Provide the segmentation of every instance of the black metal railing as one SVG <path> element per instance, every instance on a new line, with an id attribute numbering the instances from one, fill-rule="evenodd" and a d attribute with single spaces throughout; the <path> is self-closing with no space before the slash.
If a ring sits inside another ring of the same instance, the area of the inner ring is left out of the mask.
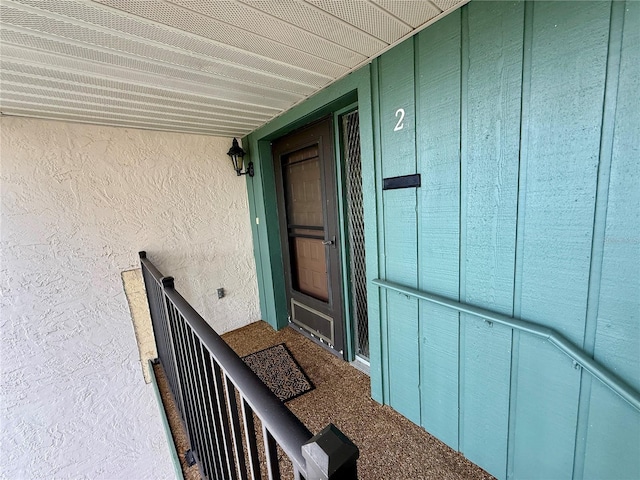
<path id="1" fill-rule="evenodd" d="M 159 358 L 187 431 L 192 451 L 204 479 L 232 480 L 261 479 L 263 468 L 268 479 L 279 479 L 290 468 L 292 478 L 309 480 L 332 479 L 357 479 L 356 463 L 359 453 L 358 448 L 332 424 L 314 436 L 305 426 L 269 389 L 174 288 L 173 277 L 164 277 L 147 258 L 145 252 L 139 252 Z M 279 459 L 279 451 L 283 452 L 289 462 Z M 262 426 L 255 424 L 254 416 Z"/>

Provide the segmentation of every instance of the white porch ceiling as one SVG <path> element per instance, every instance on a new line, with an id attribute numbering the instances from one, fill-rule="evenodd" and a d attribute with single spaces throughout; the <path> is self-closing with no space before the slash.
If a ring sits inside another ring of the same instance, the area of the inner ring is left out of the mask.
<path id="1" fill-rule="evenodd" d="M 68 0 L 0 0 L 0 109 L 3 115 L 27 116 L 76 122 L 225 136 L 241 136 L 252 131 L 468 1 L 463 0 Z"/>

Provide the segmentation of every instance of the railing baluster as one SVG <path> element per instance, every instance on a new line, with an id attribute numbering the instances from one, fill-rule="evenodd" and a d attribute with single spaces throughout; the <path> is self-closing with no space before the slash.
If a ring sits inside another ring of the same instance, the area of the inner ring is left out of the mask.
<path id="1" fill-rule="evenodd" d="M 214 471 L 214 478 L 224 478 L 221 468 L 220 461 L 218 454 L 218 434 L 216 430 L 215 422 L 214 418 L 215 410 L 211 393 L 212 391 L 210 385 L 206 367 L 207 362 L 210 361 L 210 355 L 204 346 L 200 341 L 198 355 L 199 359 L 198 366 L 201 380 L 207 435 L 208 450 L 210 461 Z"/>
<path id="2" fill-rule="evenodd" d="M 215 413 L 215 409 L 211 394 L 211 389 L 209 381 L 209 376 L 207 370 L 207 362 L 211 360 L 208 352 L 201 342 L 199 346 L 198 356 L 199 360 L 198 365 L 201 380 L 207 433 L 207 439 L 208 451 L 213 469 L 213 478 L 225 478 L 223 474 L 218 451 L 218 435 L 214 419 Z"/>
<path id="3" fill-rule="evenodd" d="M 164 322 L 160 315 L 159 304 L 160 306 L 158 291 L 159 287 L 158 283 L 154 281 L 152 282 L 150 278 L 150 273 L 145 269 L 143 269 L 143 277 L 146 285 L 150 285 L 152 287 L 147 289 L 147 292 L 149 300 L 149 309 L 154 330 L 156 334 L 156 345 L 160 356 L 165 350 L 165 341 L 162 328 Z"/>
<path id="4" fill-rule="evenodd" d="M 163 324 L 166 335 L 166 343 L 165 347 L 167 355 L 166 362 L 167 377 L 173 394 L 183 418 L 185 413 L 184 401 L 181 382 L 178 371 L 176 356 L 176 348 L 171 321 L 168 310 L 167 300 L 163 290 L 161 289 L 157 291 L 159 296 L 158 301 L 161 301 L 163 306 L 162 310 Z M 167 284 L 173 286 L 171 277 L 169 276 Z"/>
<path id="5" fill-rule="evenodd" d="M 263 422 L 262 428 L 263 432 L 264 444 L 266 459 L 268 478 L 270 480 L 278 480 L 281 478 L 277 451 L 277 445 L 275 440 Z"/>
<path id="6" fill-rule="evenodd" d="M 252 480 L 260 480 L 261 476 L 260 469 L 260 465 L 258 453 L 255 426 L 253 416 L 253 411 L 244 398 L 241 399 L 241 404 L 247 449 L 247 453 L 249 460 L 250 471 Z"/>
<path id="7" fill-rule="evenodd" d="M 202 349 L 202 345 L 199 338 L 192 331 L 194 342 L 194 364 L 195 372 L 199 387 L 198 396 L 201 415 L 201 425 L 204 443 L 201 454 L 206 460 L 207 466 L 207 477 L 212 478 L 213 469 L 217 469 L 213 457 L 213 433 L 210 427 L 211 426 L 210 417 L 211 413 L 209 404 L 207 400 L 208 393 L 206 380 L 204 376 L 202 365 L 204 361 Z"/>
<path id="8" fill-rule="evenodd" d="M 178 408 L 182 411 L 182 399 L 178 392 L 178 381 L 176 377 L 174 347 L 169 323 L 169 319 L 165 313 L 165 309 L 162 309 L 162 325 L 161 325 L 163 336 L 163 349 L 164 351 L 160 358 L 165 360 L 166 365 L 163 364 L 169 384 L 178 404 Z M 166 305 L 164 294 L 160 286 L 156 285 L 158 299 L 162 301 L 163 305 Z"/>
<path id="9" fill-rule="evenodd" d="M 235 467 L 232 447 L 230 442 L 231 440 L 231 436 L 225 402 L 224 384 L 223 379 L 224 373 L 215 360 L 213 363 L 214 381 L 219 417 L 223 435 L 222 434 L 225 459 L 228 467 L 230 478 L 237 480 L 237 475 Z"/>
<path id="10" fill-rule="evenodd" d="M 196 434 L 198 438 L 198 448 L 194 450 L 201 464 L 203 472 L 209 478 L 211 474 L 211 465 L 207 457 L 207 434 L 204 419 L 204 411 L 202 399 L 202 385 L 196 359 L 197 354 L 196 345 L 200 342 L 191 329 L 185 323 L 186 330 L 185 332 L 187 344 L 186 356 L 189 373 L 194 390 L 194 410 L 193 414 L 196 422 Z"/>
<path id="11" fill-rule="evenodd" d="M 172 346 L 171 341 L 168 335 L 168 327 L 166 311 L 166 304 L 161 282 L 155 279 L 151 273 L 147 268 L 142 268 L 142 275 L 147 291 L 147 297 L 149 301 L 149 312 L 151 315 L 151 322 L 155 333 L 156 345 L 158 352 L 158 357 L 162 360 L 167 380 L 176 400 L 179 410 L 181 407 L 181 400 L 180 396 L 175 394 L 176 386 L 173 364 L 167 359 L 171 358 L 171 350 Z"/>
<path id="12" fill-rule="evenodd" d="M 182 326 L 183 322 L 176 310 L 172 305 L 173 321 L 176 344 L 176 352 L 179 368 L 179 374 L 183 388 L 183 397 L 185 400 L 185 422 L 190 442 L 192 448 L 198 448 L 195 432 L 195 425 L 193 401 L 194 395 L 193 389 L 190 382 L 186 360 L 184 334 Z"/>
<path id="13" fill-rule="evenodd" d="M 174 286 L 172 277 L 164 277 L 159 280 L 160 289 L 156 291 L 160 297 L 156 300 L 161 303 L 161 315 L 168 334 L 169 340 L 167 347 L 167 352 L 171 358 L 171 363 L 174 370 L 174 384 L 171 385 L 173 394 L 179 405 L 183 418 L 186 417 L 184 394 L 183 387 L 177 361 L 177 346 L 172 325 L 175 322 L 169 312 L 170 303 L 167 298 L 165 293 L 165 289 L 170 288 Z M 190 429 L 185 425 L 187 432 L 189 436 Z"/>
<path id="14" fill-rule="evenodd" d="M 175 307 L 171 303 L 168 307 L 168 323 L 171 332 L 174 361 L 177 383 L 176 393 L 181 399 L 183 417 L 187 431 L 189 437 L 192 427 L 190 423 L 188 396 L 188 390 L 185 382 L 184 371 L 182 344 L 178 322 L 175 312 Z"/>
<path id="15" fill-rule="evenodd" d="M 220 420 L 220 417 L 218 409 L 218 402 L 216 396 L 216 390 L 213 370 L 215 361 L 210 355 L 207 355 L 208 359 L 205 363 L 205 369 L 208 385 L 214 425 L 214 431 L 216 438 L 216 454 L 217 462 L 219 466 L 220 478 L 225 479 L 229 478 L 228 470 L 228 466 L 226 462 L 224 443 L 224 434 Z"/>
<path id="16" fill-rule="evenodd" d="M 190 396 L 191 414 L 193 425 L 193 435 L 191 439 L 192 443 L 191 448 L 196 454 L 198 458 L 202 463 L 201 453 L 203 449 L 203 441 L 201 427 L 201 422 L 199 405 L 198 386 L 194 377 L 194 368 L 192 362 L 191 346 L 192 340 L 190 330 L 184 319 L 180 315 L 180 323 L 182 331 L 184 346 L 185 376 L 190 389 Z"/>
<path id="17" fill-rule="evenodd" d="M 226 395 L 229 414 L 231 421 L 230 423 L 234 450 L 240 480 L 247 480 L 247 470 L 243 447 L 241 429 L 239 415 L 239 411 L 236 399 L 236 392 L 235 387 L 229 378 L 225 376 L 226 380 Z"/>
<path id="18" fill-rule="evenodd" d="M 162 288 L 162 284 L 154 283 L 153 291 L 156 298 L 156 305 L 154 309 L 158 320 L 158 328 L 162 333 L 160 337 L 161 342 L 158 342 L 158 347 L 162 352 L 162 356 L 168 355 L 168 340 L 166 331 L 167 327 L 166 318 L 164 308 L 160 309 L 157 305 L 164 305 L 164 300 Z"/>

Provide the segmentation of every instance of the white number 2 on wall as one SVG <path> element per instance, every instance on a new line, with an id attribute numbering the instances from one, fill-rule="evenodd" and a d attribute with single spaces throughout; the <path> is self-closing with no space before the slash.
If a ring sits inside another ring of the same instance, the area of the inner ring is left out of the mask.
<path id="1" fill-rule="evenodd" d="M 403 121 L 405 116 L 405 110 L 402 108 L 398 108 L 395 113 L 395 117 L 399 119 L 398 120 L 395 126 L 394 131 L 398 131 L 403 129 L 404 127 Z"/>

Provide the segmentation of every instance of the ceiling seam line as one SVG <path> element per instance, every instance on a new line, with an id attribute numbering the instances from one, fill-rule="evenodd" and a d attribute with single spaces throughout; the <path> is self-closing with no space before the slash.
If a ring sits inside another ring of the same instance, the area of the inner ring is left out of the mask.
<path id="1" fill-rule="evenodd" d="M 97 87 L 92 85 L 64 80 L 56 80 L 56 82 L 67 84 L 70 88 L 75 86 L 84 87 L 90 86 L 96 89 L 102 89 L 112 91 L 115 93 L 126 93 L 132 95 L 148 96 L 153 99 L 164 100 L 168 98 L 157 95 L 153 95 L 125 90 L 120 90 L 108 87 Z M 226 113 L 218 112 L 219 115 L 232 117 L 236 117 L 238 111 L 228 107 L 214 107 L 224 110 L 228 110 L 233 113 Z M 39 88 L 50 89 L 59 92 L 65 92 L 70 91 L 60 88 L 49 87 L 30 84 L 29 87 L 34 88 Z M 43 77 L 27 74 L 18 73 L 14 75 L 25 76 L 32 79 L 41 79 L 46 81 L 47 77 Z M 201 103 L 191 102 L 187 100 L 180 100 L 180 102 L 196 105 L 200 105 L 206 108 L 211 108 L 211 105 Z M 272 117 L 273 116 L 266 113 L 262 115 L 266 118 L 252 118 L 260 122 Z M 25 85 L 9 80 L 2 80 L 3 85 L 10 84 Z M 171 107 L 180 110 L 199 112 L 198 110 L 180 107 Z M 100 94 L 91 94 L 93 95 L 103 97 L 110 100 L 112 97 Z M 133 102 L 145 104 L 146 102 L 138 100 L 128 100 Z M 247 110 L 240 110 L 241 112 L 252 113 Z M 241 117 L 244 118 L 250 118 L 252 117 Z M 178 100 L 173 100 L 177 102 Z"/>
<path id="2" fill-rule="evenodd" d="M 266 108 L 276 111 L 273 113 L 281 112 L 285 107 L 278 107 L 266 106 L 262 104 L 253 103 L 225 98 L 218 95 L 207 95 L 192 93 L 194 92 L 174 88 L 166 91 L 172 93 L 181 93 L 187 95 L 201 96 L 201 97 L 205 98 L 225 101 L 231 103 L 261 108 Z M 106 78 L 116 82 L 133 85 L 144 88 L 158 88 L 155 83 L 142 83 L 131 81 L 125 81 L 116 77 L 111 76 Z M 91 76 L 84 72 L 65 68 L 58 68 L 53 72 L 63 72 L 71 74 L 76 74 L 96 80 L 104 79 L 106 77 L 100 77 L 96 75 Z M 14 62 L 3 60 L 1 62 L 10 63 L 14 63 L 18 65 L 33 66 L 46 70 L 49 69 L 38 64 L 34 64 L 28 61 Z M 123 89 L 120 91 L 129 92 L 131 91 Z M 88 83 L 88 85 L 93 85 L 95 84 Z M 54 77 L 45 77 L 48 78 L 56 78 Z M 42 76 L 38 76 L 39 78 L 43 78 Z"/>
<path id="3" fill-rule="evenodd" d="M 336 62 L 305 51 L 282 42 L 256 33 L 252 31 L 229 23 L 223 20 L 192 9 L 166 0 L 157 0 L 163 3 L 168 4 L 174 7 L 215 21 L 243 31 L 286 47 L 304 53 L 313 57 L 343 68 L 350 68 L 350 66 L 342 64 Z M 247 50 L 241 49 L 238 47 L 233 47 L 245 52 L 250 52 Z M 211 39 L 208 41 L 216 41 Z M 177 29 L 183 32 L 185 31 Z M 201 38 L 207 38 L 206 36 Z M 263 58 L 269 58 L 268 56 Z M 303 68 L 302 66 L 297 68 Z M 362 54 L 360 55 L 367 56 Z"/>
<path id="4" fill-rule="evenodd" d="M 264 10 L 262 10 L 249 3 L 246 3 L 241 0 L 234 0 L 234 2 L 242 5 L 250 9 L 260 13 L 278 21 L 314 36 L 322 39 L 327 42 L 359 55 L 366 57 L 368 57 L 367 54 L 353 49 L 328 38 L 322 36 L 314 32 L 312 32 L 274 15 Z M 360 31 L 368 35 L 368 33 L 352 26 L 353 29 Z M 375 36 L 371 38 L 378 40 Z M 350 68 L 347 64 L 343 66 Z"/>
<path id="5" fill-rule="evenodd" d="M 59 57 L 72 59 L 78 62 L 84 62 L 103 67 L 111 71 L 129 71 L 140 75 L 161 77 L 174 82 L 182 82 L 196 87 L 200 85 L 206 89 L 211 90 L 212 88 L 223 89 L 234 93 L 233 85 L 229 86 L 223 86 L 213 85 L 199 81 L 187 80 L 180 78 L 168 76 L 167 74 L 159 75 L 148 71 L 136 70 L 128 67 L 124 67 L 110 68 L 108 64 L 87 59 L 79 59 L 70 55 L 53 53 Z M 250 95 L 271 100 L 275 102 L 288 103 L 292 100 L 270 96 L 260 93 L 251 93 Z M 292 97 L 305 98 L 305 94 L 291 94 Z M 32 50 L 47 55 L 52 53 L 42 50 Z M 17 58 L 15 62 L 29 62 Z M 103 74 L 103 75 L 114 79 L 113 75 Z M 156 82 L 150 82 L 151 85 L 156 85 Z M 83 75 L 88 75 L 84 71 Z M 126 82 L 130 82 L 128 79 Z"/>
<path id="6" fill-rule="evenodd" d="M 85 72 L 69 68 L 58 68 L 53 71 L 53 67 L 48 65 L 44 66 L 27 61 L 18 59 L 0 60 L 0 63 L 8 63 L 14 65 L 33 67 L 48 71 L 67 73 L 73 75 L 79 75 L 94 80 L 106 79 L 117 83 L 128 84 L 144 88 L 150 88 L 170 93 L 176 92 L 182 94 L 212 100 L 222 100 L 230 103 L 247 105 L 277 112 L 281 111 L 281 108 L 232 100 L 174 89 L 164 89 L 153 84 L 145 84 L 131 81 L 127 83 L 116 77 L 100 77 L 96 75 L 90 75 Z M 6 72 L 31 78 L 46 79 L 71 85 L 86 86 L 111 90 L 118 92 L 123 92 L 163 99 L 173 97 L 166 97 L 127 90 L 123 88 L 117 88 L 102 86 L 93 83 L 81 82 L 77 82 L 70 80 L 57 79 L 56 77 L 25 73 L 18 71 L 5 69 Z M 207 104 L 184 100 L 187 102 L 199 105 L 209 105 Z M 223 108 L 231 110 L 231 107 L 219 107 Z M 272 115 L 269 113 L 261 114 L 267 116 Z M 248 114 L 253 112 L 247 110 Z"/>
<path id="7" fill-rule="evenodd" d="M 208 129 L 213 129 L 217 127 L 208 127 L 205 125 L 194 125 L 193 127 L 176 125 L 175 123 L 165 122 L 167 123 L 159 122 L 152 122 L 144 121 L 136 122 L 129 119 L 125 119 L 124 122 L 152 125 L 171 125 L 180 128 L 188 129 L 191 128 L 195 128 L 206 131 Z M 44 110 L 45 113 L 62 116 L 66 115 L 81 118 L 100 119 L 100 116 L 86 115 L 71 113 L 59 112 L 48 110 Z M 37 110 L 26 107 L 12 107 L 17 111 L 22 111 L 20 110 L 29 111 L 42 112 L 42 110 Z M 227 131 L 229 132 L 244 131 L 244 129 L 230 129 L 218 128 L 218 131 Z M 108 118 L 117 121 L 117 115 L 112 114 L 103 116 Z M 4 116 L 8 114 L 3 112 Z"/>
<path id="8" fill-rule="evenodd" d="M 146 24 L 150 27 L 158 29 L 168 29 L 181 36 L 191 37 L 215 44 L 221 47 L 268 60 L 288 67 L 323 75 L 305 67 L 289 64 L 279 60 L 259 54 L 200 35 L 180 29 L 164 23 L 154 21 L 136 14 L 115 8 L 105 4 L 92 1 L 90 5 L 98 10 L 106 11 L 114 15 L 129 18 L 135 21 Z M 25 11 L 61 21 L 66 21 L 79 27 L 92 28 L 107 33 L 119 32 L 125 36 L 144 41 L 156 43 L 161 45 L 170 46 L 153 40 L 102 26 L 72 17 L 10 0 L 4 0 L 4 7 Z M 171 5 L 210 19 L 214 18 L 172 3 Z M 307 54 L 343 68 L 351 68 L 347 65 L 342 65 L 322 58 L 312 54 Z M 213 19 L 221 23 L 227 24 L 219 19 Z M 272 41 L 266 37 L 254 34 L 262 38 Z M 166 4 L 166 0 L 159 0 Z M 6 1 L 11 3 L 8 7 Z M 188 50 L 181 50 L 185 52 L 191 52 Z M 274 43 L 284 44 L 274 41 Z M 297 50 L 304 53 L 302 50 Z M 243 29 L 239 30 L 248 31 Z"/>
<path id="9" fill-rule="evenodd" d="M 85 93 L 81 94 L 74 91 L 59 88 L 37 85 L 20 83 L 9 80 L 2 80 L 3 90 L 0 94 L 0 98 L 4 92 L 10 92 L 21 93 L 15 90 L 10 90 L 6 88 L 7 86 L 12 87 L 24 87 L 34 89 L 40 89 L 63 94 L 72 93 L 89 97 L 102 98 L 106 100 L 116 100 L 117 97 L 105 95 L 100 93 Z M 223 117 L 242 118 L 249 120 L 262 121 L 264 120 L 260 118 L 256 118 L 246 117 L 232 113 L 217 112 L 214 114 Z M 206 115 L 207 111 L 196 110 L 180 107 L 165 105 L 166 108 L 189 112 L 198 113 Z M 151 103 L 151 101 L 134 100 L 130 99 L 124 100 L 124 99 L 120 101 L 150 106 L 157 105 L 157 102 Z M 161 100 L 166 100 L 166 98 L 158 97 Z M 234 112 L 238 112 L 231 109 Z"/>
<path id="10" fill-rule="evenodd" d="M 80 100 L 69 98 L 50 96 L 33 93 L 26 93 L 13 90 L 7 90 L 3 88 L 3 92 L 0 95 L 0 104 L 2 101 L 30 103 L 27 101 L 8 97 L 26 96 L 30 98 L 42 99 L 44 101 L 37 104 L 49 104 L 56 102 L 60 107 L 64 107 L 63 102 L 78 104 L 87 104 L 104 108 L 121 109 L 131 111 L 133 110 L 125 106 L 109 105 L 95 100 L 102 97 L 106 100 L 116 100 L 112 97 L 105 97 L 93 96 L 93 98 Z M 183 113 L 171 112 L 153 109 L 154 104 L 146 104 L 139 102 L 131 101 L 131 103 L 136 103 L 140 111 L 152 114 L 159 114 L 176 117 L 181 117 L 194 120 L 199 119 L 205 120 L 226 122 L 240 126 L 246 126 L 251 127 L 260 121 L 258 119 L 254 122 L 250 121 L 239 121 L 235 119 L 229 119 L 212 116 L 206 116 L 206 112 L 201 112 L 203 116 L 193 115 Z M 153 108 L 145 108 L 146 105 Z"/>
<path id="11" fill-rule="evenodd" d="M 371 0 L 367 0 L 365 1 L 373 7 L 388 15 L 399 22 L 406 27 L 411 31 L 415 28 L 414 27 L 407 23 L 392 12 Z M 440 9 L 437 10 L 441 11 Z"/>
<path id="12" fill-rule="evenodd" d="M 305 4 L 313 7 L 323 13 L 337 19 L 342 20 L 341 18 L 328 11 L 325 10 L 311 3 L 307 0 L 300 0 Z M 395 42 L 389 42 L 389 41 L 372 34 L 375 38 L 376 38 L 386 44 L 387 46 Z M 360 31 L 368 33 L 367 31 L 350 23 L 343 20 L 346 23 L 351 26 L 358 29 Z"/>
<path id="13" fill-rule="evenodd" d="M 211 43 L 223 48 L 239 52 L 276 63 L 280 65 L 316 74 L 322 76 L 328 76 L 299 65 L 290 64 L 280 60 L 260 54 L 204 36 L 191 32 L 157 21 L 152 20 L 137 14 L 116 8 L 102 3 L 92 2 L 90 5 L 98 10 L 102 10 L 117 16 L 121 16 L 157 29 L 165 29 L 171 31 L 176 34 L 198 40 Z M 214 20 L 218 22 L 252 34 L 280 45 L 284 45 L 305 54 L 343 68 L 350 68 L 350 65 L 343 65 L 316 55 L 290 46 L 269 38 L 227 23 L 220 19 L 215 18 L 176 4 L 162 0 L 157 0 L 163 3 L 167 3 L 176 8 L 191 12 L 201 17 Z M 41 12 L 44 12 L 61 17 L 64 19 L 82 23 L 100 29 L 104 29 L 108 32 L 121 32 L 121 30 L 110 30 L 104 27 L 72 17 L 65 16 L 48 10 L 36 9 Z M 122 35 L 132 36 L 137 39 L 148 41 L 162 45 L 169 46 L 165 44 L 143 37 L 139 37 L 122 31 Z M 188 50 L 181 50 L 187 52 L 191 52 Z M 26 7 L 29 8 L 38 8 L 36 7 Z"/>
<path id="14" fill-rule="evenodd" d="M 116 36 L 120 34 L 128 39 L 136 42 L 152 44 L 160 48 L 196 58 L 192 51 L 173 47 L 165 43 L 158 42 L 147 38 L 125 33 L 118 30 L 111 29 L 46 10 L 17 3 L 12 3 L 10 7 L 5 4 L 5 8 L 11 8 L 17 10 L 51 19 L 69 23 L 77 27 L 96 30 L 109 35 Z M 256 53 L 201 36 L 196 36 L 199 38 L 215 44 L 224 49 L 233 50 L 258 59 L 263 59 L 276 64 L 330 79 L 334 77 L 298 65 L 288 64 L 280 60 Z M 28 31 L 33 32 L 38 32 L 44 35 L 54 35 L 6 23 L 3 25 L 12 25 L 17 28 L 23 28 Z M 246 69 L 252 70 L 258 73 L 263 73 L 262 71 L 236 63 L 228 62 Z M 348 66 L 342 65 L 326 60 L 336 66 L 343 68 L 351 68 Z M 171 27 L 157 21 L 154 25 L 157 29 L 160 24 L 165 27 Z M 172 28 L 184 35 L 186 32 L 173 27 Z M 205 58 L 217 58 L 201 55 Z M 122 12 L 128 15 L 134 15 L 126 12 Z M 96 45 L 94 44 L 86 43 L 85 45 Z M 69 41 L 74 41 L 79 42 L 70 38 Z M 95 4 L 97 5 L 106 6 L 102 4 Z M 56 37 L 59 38 L 69 38 L 67 37 Z M 144 18 L 142 17 L 136 16 L 136 18 Z M 314 56 L 316 59 L 321 57 Z M 119 12 L 121 10 L 113 9 Z"/>
<path id="15" fill-rule="evenodd" d="M 85 111 L 87 112 L 104 113 L 115 116 L 130 117 L 134 120 L 138 118 L 145 120 L 157 121 L 157 117 L 153 116 L 135 114 L 135 110 L 131 110 L 132 113 L 115 112 L 106 106 L 102 109 L 98 108 L 88 108 L 76 107 L 59 104 L 53 104 L 50 102 L 43 102 L 12 100 L 4 101 L 0 100 L 0 104 L 5 105 L 11 109 L 11 104 L 18 104 L 12 107 L 17 109 L 24 108 L 19 105 L 21 105 L 63 109 L 82 112 Z M 220 124 L 195 121 L 186 121 L 171 119 L 165 123 L 189 125 L 201 125 L 222 130 L 226 130 L 224 125 Z M 249 128 L 253 128 L 253 125 L 248 125 L 245 127 L 240 126 L 236 127 L 231 125 L 228 130 Z"/>
<path id="16" fill-rule="evenodd" d="M 36 115 L 24 114 L 6 113 L 0 112 L 1 116 L 11 117 L 43 119 L 53 121 L 69 122 L 87 125 L 109 126 L 119 128 L 134 128 L 138 129 L 188 134 L 212 136 L 217 136 L 204 130 L 200 132 L 179 127 L 175 127 L 172 129 L 167 126 L 158 125 L 158 128 L 156 128 L 145 126 L 132 126 L 128 125 L 124 126 L 122 124 L 114 123 L 108 120 L 104 120 L 93 118 L 93 123 L 81 120 L 70 118 L 58 118 L 48 115 Z M 247 132 L 241 132 L 239 131 L 228 135 L 228 137 L 244 135 Z M 223 135 L 227 138 L 226 134 L 218 134 Z"/>
<path id="17" fill-rule="evenodd" d="M 440 13 L 436 16 L 439 16 L 444 11 L 441 7 L 436 4 L 435 4 L 433 0 L 424 0 L 426 4 L 427 3 L 430 4 L 433 8 L 437 9 Z"/>
<path id="18" fill-rule="evenodd" d="M 403 23 L 404 23 L 413 30 L 415 29 L 411 25 L 406 23 L 405 21 L 398 17 L 396 15 L 380 5 L 380 4 L 376 3 L 377 0 L 366 0 L 376 6 L 380 9 L 397 19 Z M 432 18 L 438 17 L 443 13 L 443 9 L 437 5 L 431 0 L 421 0 L 426 4 L 430 5 L 433 8 L 439 12 Z"/>
<path id="19" fill-rule="evenodd" d="M 331 17 L 348 28 L 355 29 L 371 37 L 371 38 L 381 42 L 385 44 L 385 45 L 389 45 L 389 42 L 376 36 L 371 33 L 364 30 L 329 12 L 324 10 L 313 4 L 309 3 L 305 0 L 301 1 L 310 8 L 324 15 Z M 240 0 L 244 3 L 245 3 L 245 0 Z"/>
<path id="20" fill-rule="evenodd" d="M 63 44 L 69 44 L 78 47 L 101 52 L 118 57 L 127 58 L 140 62 L 146 62 L 169 68 L 185 69 L 207 76 L 221 78 L 230 81 L 267 88 L 296 95 L 300 95 L 295 92 L 280 89 L 257 83 L 248 82 L 224 75 L 197 69 L 179 64 L 167 62 L 150 57 L 140 56 L 136 54 L 91 43 L 86 43 L 67 37 L 31 29 L 16 25 L 4 23 L 0 29 L 46 39 Z M 258 70 L 239 64 L 228 63 L 236 68 L 278 80 L 283 80 L 313 89 L 318 88 L 319 84 L 310 84 L 297 80 Z M 25 48 L 34 51 L 51 54 L 104 65 L 104 63 L 92 60 L 40 49 L 13 43 L 5 42 L 20 48 Z M 204 57 L 190 56 L 199 60 L 207 60 L 213 63 L 220 63 L 224 64 L 224 60 L 212 60 L 213 57 Z M 318 76 L 324 77 L 328 82 L 334 78 L 318 74 Z M 119 68 L 130 69 L 129 67 L 120 66 Z"/>

